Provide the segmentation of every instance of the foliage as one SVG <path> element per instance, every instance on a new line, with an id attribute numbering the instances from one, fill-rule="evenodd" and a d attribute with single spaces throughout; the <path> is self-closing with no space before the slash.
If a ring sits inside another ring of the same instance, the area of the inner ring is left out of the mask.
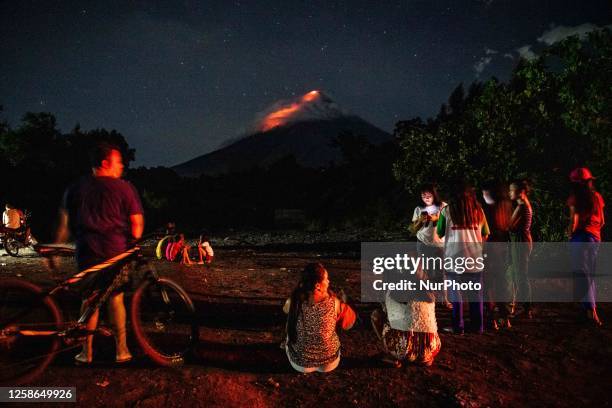
<path id="1" fill-rule="evenodd" d="M 411 194 L 416 195 L 418 186 L 426 181 L 438 181 L 442 185 L 451 180 L 463 179 L 477 185 L 492 177 L 507 180 L 517 177 L 527 177 L 535 184 L 534 195 L 536 238 L 544 240 L 561 240 L 566 223 L 564 205 L 568 188 L 568 173 L 576 166 L 586 166 L 598 175 L 597 185 L 604 197 L 609 197 L 612 190 L 611 170 L 612 166 L 612 34 L 609 29 L 591 32 L 586 41 L 580 41 L 578 37 L 571 37 L 548 48 L 537 58 L 531 61 L 521 60 L 508 83 L 501 83 L 494 78 L 484 83 L 474 83 L 465 97 L 462 85 L 451 94 L 448 105 L 443 105 L 437 117 L 424 122 L 419 118 L 398 123 L 395 130 L 402 152 L 400 159 L 394 165 L 394 174 Z"/>
<path id="2" fill-rule="evenodd" d="M 6 121 L 0 121 L 0 169 L 3 179 L 0 202 L 11 202 L 18 207 L 30 209 L 33 216 L 32 221 L 34 233 L 40 238 L 48 239 L 51 233 L 63 192 L 68 185 L 82 175 L 91 171 L 88 161 L 88 152 L 93 142 L 103 140 L 115 143 L 122 150 L 126 164 L 134 158 L 134 150 L 130 149 L 125 139 L 119 132 L 102 129 L 82 132 L 78 126 L 70 133 L 64 135 L 58 130 L 55 117 L 49 113 L 29 113 L 24 115 L 19 126 L 13 130 Z"/>

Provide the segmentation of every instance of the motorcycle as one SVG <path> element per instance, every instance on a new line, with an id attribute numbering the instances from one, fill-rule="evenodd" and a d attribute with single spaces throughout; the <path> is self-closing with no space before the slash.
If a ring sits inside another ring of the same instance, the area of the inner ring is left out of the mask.
<path id="1" fill-rule="evenodd" d="M 3 228 L 0 234 L 0 244 L 10 256 L 17 257 L 20 250 L 30 247 L 33 249 L 36 242 L 32 236 L 29 225 L 30 212 L 26 210 L 21 218 L 21 227 L 14 229 Z"/>

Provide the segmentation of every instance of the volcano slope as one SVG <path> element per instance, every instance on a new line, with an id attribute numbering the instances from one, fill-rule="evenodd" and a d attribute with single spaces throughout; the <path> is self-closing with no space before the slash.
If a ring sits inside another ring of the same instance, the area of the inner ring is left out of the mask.
<path id="1" fill-rule="evenodd" d="M 298 99 L 275 105 L 261 118 L 256 120 L 252 131 L 245 136 L 217 150 L 172 167 L 180 176 L 196 177 L 202 174 L 209 175 L 216 175 L 244 171 L 256 167 L 267 167 L 291 155 L 299 165 L 312 168 L 327 167 L 342 160 L 342 153 L 335 142 L 340 135 L 350 135 L 361 137 L 370 144 L 377 145 L 392 139 L 391 135 L 355 115 L 348 114 L 327 96 L 318 91 L 311 91 Z"/>

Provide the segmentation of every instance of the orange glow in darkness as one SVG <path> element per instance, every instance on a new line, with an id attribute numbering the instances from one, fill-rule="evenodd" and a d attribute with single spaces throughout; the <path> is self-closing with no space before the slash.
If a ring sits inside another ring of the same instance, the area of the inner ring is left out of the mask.
<path id="1" fill-rule="evenodd" d="M 300 100 L 285 107 L 279 109 L 269 114 L 262 120 L 261 131 L 267 131 L 281 125 L 285 124 L 291 116 L 293 114 L 300 110 L 306 103 L 316 100 L 319 96 L 319 91 L 313 90 L 302 96 Z"/>

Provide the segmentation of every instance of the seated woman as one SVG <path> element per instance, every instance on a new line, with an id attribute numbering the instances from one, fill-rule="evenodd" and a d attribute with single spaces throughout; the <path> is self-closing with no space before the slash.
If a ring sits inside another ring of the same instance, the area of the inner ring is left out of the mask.
<path id="1" fill-rule="evenodd" d="M 193 264 L 189 257 L 189 249 L 191 248 L 186 242 L 184 234 L 180 233 L 176 242 L 169 243 L 166 255 L 169 261 L 180 261 L 180 263 L 187 265 Z"/>
<path id="2" fill-rule="evenodd" d="M 405 293 L 401 296 L 394 291 L 388 291 L 386 295 L 383 310 L 377 309 L 371 314 L 371 321 L 375 333 L 382 343 L 384 354 L 383 361 L 391 363 L 396 367 L 401 367 L 403 361 L 431 366 L 441 347 L 441 342 L 438 335 L 435 311 L 435 296 L 430 292 L 416 292 L 409 296 Z M 416 273 L 417 279 L 428 279 L 424 271 L 420 270 Z"/>
<path id="3" fill-rule="evenodd" d="M 189 266 L 193 264 L 189 256 L 189 251 L 191 248 L 191 246 L 187 244 L 184 234 L 180 234 L 180 238 L 179 243 L 181 244 L 180 248 L 181 258 L 181 264 L 187 265 Z"/>
<path id="4" fill-rule="evenodd" d="M 175 246 L 178 240 L 178 236 L 174 235 L 169 238 L 165 250 L 165 256 L 166 260 L 173 262 L 175 259 L 178 252 L 177 253 L 178 246 Z"/>
<path id="5" fill-rule="evenodd" d="M 199 261 L 198 264 L 204 264 L 204 262 L 208 264 L 212 263 L 214 256 L 214 252 L 212 247 L 210 244 L 208 236 L 205 234 L 201 234 L 199 239 L 198 246 Z"/>
<path id="6" fill-rule="evenodd" d="M 296 370 L 303 373 L 332 371 L 338 366 L 340 359 L 340 343 L 336 330 L 338 325 L 345 330 L 351 329 L 356 319 L 355 312 L 345 303 L 340 300 L 329 288 L 328 271 L 319 263 L 311 263 L 306 266 L 302 273 L 300 282 L 285 303 L 283 310 L 288 314 L 287 325 L 287 337 L 285 348 L 291 366 Z"/>

